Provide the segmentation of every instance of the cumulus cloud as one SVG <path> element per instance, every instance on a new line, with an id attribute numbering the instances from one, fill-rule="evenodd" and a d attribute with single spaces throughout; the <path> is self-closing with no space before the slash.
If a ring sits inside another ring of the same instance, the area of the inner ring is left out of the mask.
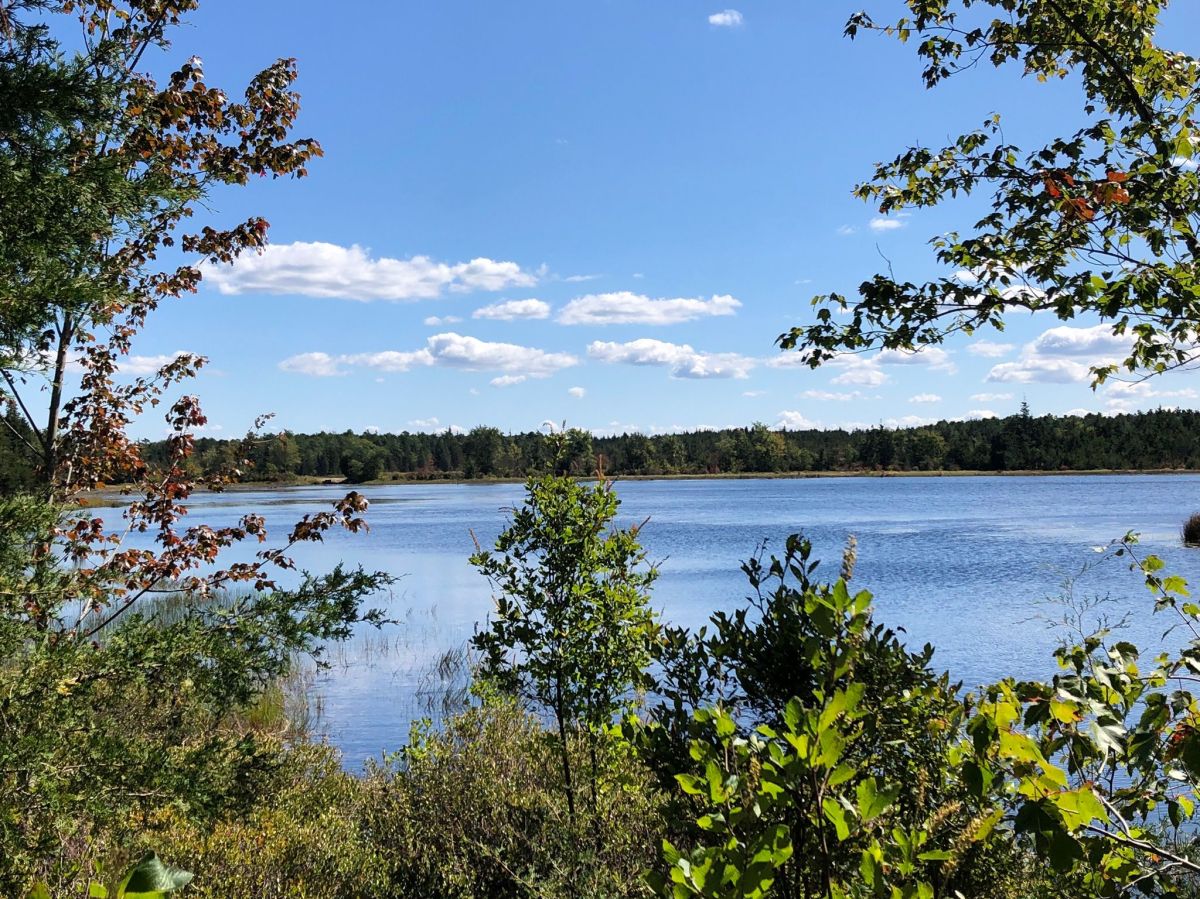
<path id="1" fill-rule="evenodd" d="M 878 368 L 868 365 L 852 366 L 831 379 L 831 384 L 842 386 L 854 386 L 877 387 L 881 386 L 890 380 L 890 376 Z"/>
<path id="2" fill-rule="evenodd" d="M 739 27 L 745 22 L 742 13 L 735 9 L 726 9 L 720 12 L 714 13 L 708 16 L 708 24 L 718 27 Z"/>
<path id="3" fill-rule="evenodd" d="M 1089 367 L 1081 363 L 1066 359 L 1030 357 L 1016 362 L 1004 363 L 993 366 L 987 375 L 985 380 L 992 382 L 1025 383 L 1078 383 L 1088 379 Z"/>
<path id="4" fill-rule="evenodd" d="M 440 426 L 440 421 L 436 416 L 424 419 L 414 419 L 408 421 L 408 425 L 419 430 L 437 430 Z"/>
<path id="5" fill-rule="evenodd" d="M 579 386 L 575 386 L 568 389 L 567 393 L 572 397 L 577 398 L 583 398 L 586 394 L 585 388 Z"/>
<path id="6" fill-rule="evenodd" d="M 806 418 L 801 412 L 792 410 L 784 410 L 779 413 L 779 419 L 776 427 L 780 429 L 793 430 L 816 430 L 821 428 L 820 423 Z"/>
<path id="7" fill-rule="evenodd" d="M 871 230 L 878 233 L 896 230 L 903 228 L 907 223 L 897 218 L 889 218 L 881 216 L 870 219 L 869 226 Z"/>
<path id="8" fill-rule="evenodd" d="M 882 351 L 869 362 L 876 362 L 881 365 L 898 365 L 927 366 L 932 370 L 953 373 L 958 369 L 951 358 L 949 352 L 939 347 L 926 347 L 918 351 L 912 352 L 888 349 Z"/>
<path id="9" fill-rule="evenodd" d="M 973 355 L 985 358 L 999 358 L 1009 354 L 1015 349 L 1014 344 L 989 341 L 984 338 L 973 342 L 967 346 L 967 352 Z"/>
<path id="10" fill-rule="evenodd" d="M 766 394 L 766 391 L 762 390 L 749 390 L 747 391 L 743 391 L 742 396 L 748 398 L 754 398 L 762 396 Z"/>
<path id="11" fill-rule="evenodd" d="M 118 373 L 139 376 L 154 374 L 180 356 L 189 355 L 188 351 L 178 350 L 170 354 L 148 355 L 131 355 L 117 358 Z"/>
<path id="12" fill-rule="evenodd" d="M 698 351 L 686 344 L 677 344 L 646 338 L 623 343 L 595 341 L 588 345 L 588 356 L 604 363 L 666 367 L 674 378 L 696 379 L 719 378 L 745 378 L 757 362 L 753 359 L 733 353 L 710 353 Z"/>
<path id="13" fill-rule="evenodd" d="M 1158 381 L 1153 384 L 1147 381 L 1130 382 L 1109 380 L 1106 384 L 1106 394 L 1113 397 L 1140 399 L 1164 399 L 1168 398 L 1185 399 L 1196 399 L 1200 396 L 1195 389 L 1189 387 L 1176 389 L 1160 389 L 1157 385 L 1164 382 Z"/>
<path id="14" fill-rule="evenodd" d="M 798 397 L 822 401 L 838 401 L 845 402 L 864 398 L 864 394 L 860 391 L 844 392 L 834 392 L 816 389 L 809 389 L 800 393 Z"/>
<path id="15" fill-rule="evenodd" d="M 520 319 L 544 319 L 549 317 L 551 308 L 546 302 L 538 299 L 524 299 L 507 301 L 478 308 L 472 314 L 472 318 L 508 321 Z"/>
<path id="16" fill-rule="evenodd" d="M 1127 353 L 1132 339 L 1127 335 L 1114 335 L 1110 326 L 1098 325 L 1090 327 L 1060 326 L 1048 329 L 1023 348 L 1021 356 L 1017 361 L 993 366 L 985 380 L 1020 383 L 1078 383 L 1090 380 L 1090 367 L 1117 361 Z"/>
<path id="17" fill-rule="evenodd" d="M 436 327 L 459 323 L 463 320 L 460 317 L 451 315 L 446 316 L 429 316 L 423 319 L 423 323 L 427 326 Z"/>
<path id="18" fill-rule="evenodd" d="M 278 367 L 284 371 L 322 377 L 341 375 L 347 373 L 340 368 L 337 359 L 324 352 L 309 352 L 295 355 L 280 362 Z"/>
<path id="19" fill-rule="evenodd" d="M 527 380 L 527 375 L 503 375 L 492 379 L 490 382 L 491 386 L 500 388 L 512 386 L 523 383 Z"/>
<path id="20" fill-rule="evenodd" d="M 588 295 L 571 300 L 559 313 L 558 322 L 568 325 L 588 324 L 592 325 L 627 324 L 666 325 L 685 322 L 705 317 L 733 315 L 742 304 L 730 295 L 715 295 L 708 300 L 700 298 L 664 298 L 656 299 L 626 291 Z"/>
<path id="21" fill-rule="evenodd" d="M 977 420 L 994 418 L 998 417 L 996 413 L 991 410 L 985 409 L 977 409 L 971 410 L 966 414 L 966 420 Z"/>
<path id="22" fill-rule="evenodd" d="M 1079 328 L 1064 326 L 1049 329 L 1039 336 L 1029 347 L 1029 351 L 1033 354 L 1044 356 L 1060 356 L 1102 358 L 1110 358 L 1120 355 L 1125 355 L 1132 343 L 1132 336 L 1113 334 L 1111 327 L 1101 324 L 1093 327 Z"/>
<path id="23" fill-rule="evenodd" d="M 942 397 L 933 393 L 921 393 L 911 396 L 908 401 L 911 403 L 922 404 L 930 404 L 942 402 Z"/>
<path id="24" fill-rule="evenodd" d="M 935 419 L 925 417 L 916 415 L 907 415 L 907 416 L 888 418 L 881 423 L 888 428 L 903 428 L 920 427 L 934 423 Z"/>
<path id="25" fill-rule="evenodd" d="M 525 271 L 515 262 L 497 261 L 484 257 L 453 264 L 436 261 L 424 255 L 404 259 L 371 256 L 368 250 L 358 245 L 347 247 L 320 241 L 268 245 L 261 253 L 241 255 L 232 265 L 206 266 L 205 277 L 223 294 L 231 295 L 253 293 L 298 295 L 364 301 L 409 301 L 439 297 L 445 292 L 496 291 L 513 287 L 528 287 L 537 282 L 537 276 Z"/>
<path id="26" fill-rule="evenodd" d="M 984 403 L 991 402 L 1004 401 L 1013 399 L 1013 394 L 1009 393 L 999 393 L 986 392 L 974 394 L 970 397 L 972 401 Z"/>
<path id="27" fill-rule="evenodd" d="M 509 343 L 483 341 L 476 338 L 449 332 L 428 337 L 425 348 L 412 351 L 383 351 L 371 353 L 343 354 L 335 357 L 325 353 L 307 353 L 285 359 L 279 366 L 283 370 L 317 376 L 344 375 L 344 367 L 356 367 L 389 372 L 402 372 L 419 367 L 444 367 L 470 371 L 497 371 L 510 376 L 526 378 L 542 378 L 578 364 L 578 357 L 565 353 L 556 353 Z"/>

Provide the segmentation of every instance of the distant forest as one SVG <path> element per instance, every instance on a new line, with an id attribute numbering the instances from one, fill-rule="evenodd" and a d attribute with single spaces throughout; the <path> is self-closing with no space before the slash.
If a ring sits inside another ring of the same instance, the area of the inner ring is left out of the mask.
<path id="1" fill-rule="evenodd" d="M 1021 413 L 1005 418 L 939 422 L 928 426 L 900 429 L 778 431 L 758 422 L 751 427 L 649 436 L 637 433 L 603 437 L 570 430 L 569 457 L 558 466 L 580 475 L 592 474 L 599 460 L 610 475 L 726 474 L 838 471 L 1071 471 L 1102 469 L 1200 469 L 1200 411 L 1164 410 L 1107 416 L 1032 416 L 1024 406 Z M 553 463 L 546 435 L 536 432 L 507 435 L 493 427 L 477 427 L 466 433 L 352 433 L 285 434 L 242 441 L 198 437 L 190 464 L 201 474 L 237 467 L 245 481 L 284 481 L 300 477 L 345 478 L 352 482 L 386 479 L 421 479 L 518 477 L 547 470 Z M 0 493 L 8 493 L 33 477 L 20 420 L 11 414 L 0 434 Z M 148 442 L 143 447 L 143 457 L 152 465 L 165 462 L 165 442 Z"/>

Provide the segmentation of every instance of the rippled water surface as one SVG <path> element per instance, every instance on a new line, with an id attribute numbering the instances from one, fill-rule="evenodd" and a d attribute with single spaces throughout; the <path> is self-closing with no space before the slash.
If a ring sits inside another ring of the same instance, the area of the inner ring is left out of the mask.
<path id="1" fill-rule="evenodd" d="M 763 541 L 778 551 L 789 532 L 809 535 L 833 576 L 847 535 L 857 535 L 860 555 L 854 582 L 875 594 L 879 620 L 906 629 L 909 642 L 934 644 L 936 662 L 970 687 L 1009 674 L 1038 677 L 1053 670 L 1049 654 L 1061 634 L 1047 626 L 1062 610 L 1047 601 L 1063 592 L 1063 582 L 1100 559 L 1094 548 L 1135 529 L 1145 550 L 1165 557 L 1169 570 L 1200 584 L 1200 551 L 1183 549 L 1178 536 L 1181 521 L 1200 506 L 1200 475 L 640 481 L 617 484 L 626 523 L 650 519 L 642 540 L 662 568 L 652 604 L 671 622 L 698 626 L 714 609 L 735 607 L 744 600 L 747 585 L 738 565 Z M 368 486 L 370 534 L 336 533 L 296 555 L 301 565 L 317 572 L 342 560 L 402 576 L 391 595 L 379 600 L 400 623 L 379 635 L 367 634 L 331 654 L 332 667 L 318 676 L 323 729 L 345 753 L 348 767 L 404 744 L 410 719 L 424 715 L 423 687 L 437 683 L 431 672 L 445 650 L 462 646 L 492 605 L 487 584 L 467 563 L 475 535 L 487 545 L 523 495 L 521 485 L 430 485 Z M 193 522 L 228 523 L 254 509 L 278 529 L 340 495 L 340 488 L 318 487 L 199 496 L 189 517 Z M 1152 603 L 1140 580 L 1118 561 L 1094 567 L 1075 581 L 1075 593 L 1082 597 L 1111 595 L 1110 616 L 1132 615 L 1127 638 L 1144 646 L 1157 645 L 1170 620 L 1149 614 Z"/>

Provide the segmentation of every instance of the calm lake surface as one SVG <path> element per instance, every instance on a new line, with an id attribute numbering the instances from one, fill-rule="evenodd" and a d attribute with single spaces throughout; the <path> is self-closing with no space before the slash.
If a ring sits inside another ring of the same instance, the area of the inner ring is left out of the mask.
<path id="1" fill-rule="evenodd" d="M 625 524 L 651 520 L 642 533 L 644 544 L 662 569 L 652 603 L 670 622 L 698 627 L 713 610 L 742 605 L 748 588 L 739 566 L 764 540 L 777 553 L 790 532 L 806 533 L 834 578 L 847 535 L 856 534 L 860 549 L 854 584 L 875 594 L 877 619 L 906 631 L 909 644 L 933 643 L 936 663 L 970 688 L 1006 676 L 1048 676 L 1055 668 L 1050 654 L 1064 632 L 1049 625 L 1063 613 L 1053 601 L 1072 577 L 1077 598 L 1110 597 L 1109 617 L 1132 616 L 1124 636 L 1145 648 L 1159 645 L 1172 618 L 1151 614 L 1153 603 L 1140 578 L 1118 559 L 1100 565 L 1096 548 L 1132 530 L 1140 532 L 1143 552 L 1162 555 L 1169 569 L 1200 585 L 1200 551 L 1182 548 L 1178 530 L 1185 516 L 1200 508 L 1200 476 L 1194 475 L 630 481 L 617 484 Z M 379 633 L 369 632 L 330 653 L 331 668 L 316 674 L 322 733 L 343 751 L 348 769 L 405 743 L 411 720 L 427 714 L 426 692 L 438 684 L 433 669 L 445 651 L 462 646 L 492 607 L 488 585 L 467 563 L 475 536 L 489 546 L 523 492 L 520 484 L 484 485 L 429 484 L 368 487 L 370 534 L 331 533 L 325 542 L 296 553 L 299 564 L 317 573 L 340 561 L 390 572 L 402 578 L 377 604 L 401 622 Z M 264 513 L 278 535 L 302 514 L 327 507 L 342 488 L 316 487 L 209 494 L 197 497 L 189 517 L 193 523 L 227 524 L 251 510 Z"/>

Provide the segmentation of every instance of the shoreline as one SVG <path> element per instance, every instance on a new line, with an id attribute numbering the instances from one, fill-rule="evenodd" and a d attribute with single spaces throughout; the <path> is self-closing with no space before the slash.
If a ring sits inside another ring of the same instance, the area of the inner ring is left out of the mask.
<path id="1" fill-rule="evenodd" d="M 826 471 L 647 474 L 611 476 L 613 481 L 777 480 L 857 478 L 953 478 L 998 477 L 1007 478 L 1085 476 L 1090 477 L 1150 475 L 1200 475 L 1199 469 L 1089 469 L 1064 471 L 1028 470 L 1000 471 L 976 470 L 897 471 Z M 356 484 L 312 476 L 280 481 L 251 481 L 228 485 L 218 492 L 199 487 L 195 493 L 228 493 L 270 490 L 288 490 L 313 487 L 350 488 L 446 484 L 466 486 L 525 483 L 528 477 L 454 478 L 418 478 L 412 477 L 382 478 Z M 91 495 L 90 500 L 115 499 L 123 495 L 119 486 L 110 486 Z"/>

